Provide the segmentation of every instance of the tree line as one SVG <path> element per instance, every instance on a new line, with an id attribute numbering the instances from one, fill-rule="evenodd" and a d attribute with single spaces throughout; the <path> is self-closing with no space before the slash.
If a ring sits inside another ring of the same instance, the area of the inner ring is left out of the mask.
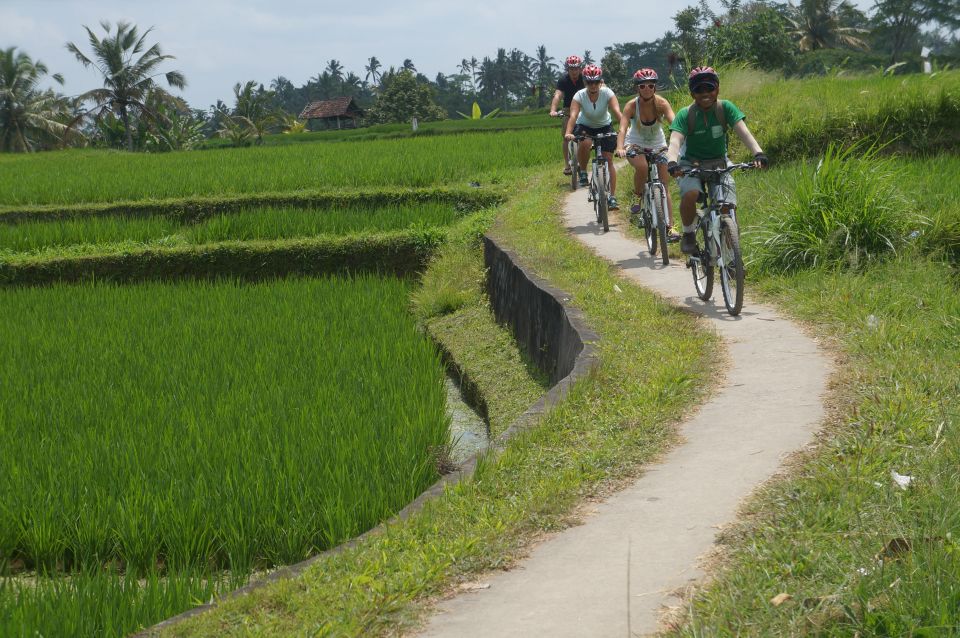
<path id="1" fill-rule="evenodd" d="M 82 65 L 95 68 L 103 77 L 103 85 L 70 99 L 42 85 L 48 81 L 62 86 L 64 78 L 16 47 L 0 48 L 0 151 L 29 151 L 71 145 L 95 145 L 133 150 L 158 151 L 193 148 L 214 135 L 240 146 L 257 143 L 269 132 L 305 130 L 297 116 L 309 102 L 350 95 L 367 114 L 368 123 L 456 117 L 477 104 L 483 112 L 542 108 L 549 103 L 565 56 L 553 58 L 541 44 L 532 56 L 520 50 L 499 48 L 494 56 L 463 58 L 452 74 L 439 73 L 432 79 L 419 72 L 411 59 L 386 69 L 376 56 L 369 57 L 361 75 L 345 69 L 336 58 L 299 87 L 282 75 L 264 83 L 251 80 L 236 83 L 232 97 L 203 109 L 192 108 L 168 89 L 183 89 L 187 79 L 178 71 L 163 71 L 160 67 L 175 58 L 148 41 L 151 29 L 142 32 L 134 24 L 101 22 L 102 36 L 86 26 L 86 48 L 72 42 L 65 44 Z M 845 0 L 800 0 L 798 4 L 756 0 L 723 0 L 719 13 L 701 1 L 674 14 L 674 28 L 654 41 L 613 43 L 597 58 L 588 50 L 581 56 L 604 67 L 606 81 L 619 93 L 630 93 L 630 75 L 639 67 L 653 67 L 664 82 L 682 87 L 687 70 L 702 64 L 742 63 L 791 76 L 870 70 L 911 73 L 920 70 L 920 47 L 928 47 L 941 63 L 960 60 L 960 0 L 876 0 L 869 16 Z"/>

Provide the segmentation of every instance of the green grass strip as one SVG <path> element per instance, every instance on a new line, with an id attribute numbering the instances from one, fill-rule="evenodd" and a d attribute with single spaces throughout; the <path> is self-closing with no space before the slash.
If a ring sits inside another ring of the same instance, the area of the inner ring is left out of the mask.
<path id="1" fill-rule="evenodd" d="M 441 229 L 427 228 L 387 233 L 320 237 L 308 239 L 265 241 L 235 241 L 174 248 L 155 248 L 131 247 L 127 245 L 94 247 L 96 253 L 54 257 L 17 255 L 0 263 L 0 286 L 31 286 L 62 282 L 96 281 L 133 282 L 153 280 L 236 278 L 251 280 L 289 276 L 352 272 L 373 272 L 404 275 L 421 271 L 444 236 Z"/>
<path id="2" fill-rule="evenodd" d="M 487 184 L 487 188 L 455 188 L 445 187 L 413 188 L 384 188 L 336 191 L 308 189 L 284 192 L 265 191 L 236 195 L 183 197 L 163 199 L 144 198 L 138 193 L 138 199 L 82 204 L 51 204 L 24 206 L 0 206 L 0 223 L 11 224 L 28 221 L 48 221 L 96 217 L 125 216 L 129 217 L 168 216 L 186 222 L 202 220 L 214 215 L 265 207 L 286 207 L 328 209 L 356 209 L 378 205 L 384 207 L 434 203 L 448 203 L 461 212 L 472 211 L 502 201 L 502 191 Z"/>
<path id="3" fill-rule="evenodd" d="M 698 328 L 698 320 L 673 310 L 650 294 L 618 278 L 612 269 L 574 241 L 559 225 L 558 212 L 561 190 L 552 170 L 532 174 L 499 218 L 495 232 L 523 255 L 526 264 L 568 293 L 600 335 L 601 365 L 590 377 L 573 387 L 568 397 L 542 420 L 538 427 L 515 438 L 499 458 L 482 460 L 473 480 L 464 481 L 427 505 L 417 515 L 350 549 L 325 557 L 299 578 L 271 584 L 170 629 L 166 635 L 290 635 L 308 627 L 318 635 L 355 636 L 393 634 L 416 623 L 424 600 L 472 574 L 510 564 L 537 533 L 569 525 L 571 510 L 580 499 L 632 475 L 673 439 L 675 419 L 698 400 L 718 353 L 716 338 Z M 509 388 L 494 389 L 487 402 L 495 405 Z M 614 293 L 614 283 L 624 292 Z"/>
<path id="4" fill-rule="evenodd" d="M 188 225 L 169 217 L 97 217 L 77 219 L 30 221 L 12 225 L 0 225 L 0 258 L 23 252 L 46 257 L 62 254 L 96 253 L 99 245 L 114 243 L 141 244 L 145 247 L 177 247 L 233 240 L 244 241 L 306 238 L 321 235 L 340 235 L 448 226 L 463 214 L 448 203 L 426 202 L 421 204 L 380 206 L 376 204 L 340 209 L 311 209 L 266 207 L 218 214 Z"/>

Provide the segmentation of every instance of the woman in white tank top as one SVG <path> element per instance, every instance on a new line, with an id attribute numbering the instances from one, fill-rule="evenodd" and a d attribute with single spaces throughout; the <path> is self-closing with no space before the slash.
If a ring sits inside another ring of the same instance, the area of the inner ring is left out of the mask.
<path id="1" fill-rule="evenodd" d="M 656 161 L 659 177 L 667 190 L 668 225 L 672 230 L 672 202 L 668 189 L 669 175 L 666 169 L 666 161 L 662 153 L 668 148 L 661 122 L 672 123 L 675 116 L 671 106 L 666 99 L 656 94 L 657 73 L 652 69 L 645 68 L 637 71 L 633 76 L 638 98 L 628 101 L 622 113 L 616 151 L 617 157 L 626 157 L 627 150 L 634 148 L 641 152 L 627 161 L 634 167 L 634 189 L 637 197 L 642 198 L 645 189 L 648 173 L 647 159 L 644 152 L 653 152 L 658 154 Z M 673 241 L 679 236 L 670 229 L 670 237 Z"/>

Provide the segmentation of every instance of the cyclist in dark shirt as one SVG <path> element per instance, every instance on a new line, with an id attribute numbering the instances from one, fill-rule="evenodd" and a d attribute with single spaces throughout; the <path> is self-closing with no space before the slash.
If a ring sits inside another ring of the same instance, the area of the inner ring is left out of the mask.
<path id="1" fill-rule="evenodd" d="M 574 96 L 577 92 L 585 87 L 582 72 L 584 62 L 582 58 L 576 55 L 572 55 L 565 59 L 566 73 L 559 79 L 551 105 L 550 116 L 555 117 L 559 116 L 558 108 L 562 97 L 564 110 L 563 117 L 562 135 L 566 132 L 569 116 L 570 106 Z M 572 174 L 569 162 L 567 142 L 563 141 L 564 175 Z"/>

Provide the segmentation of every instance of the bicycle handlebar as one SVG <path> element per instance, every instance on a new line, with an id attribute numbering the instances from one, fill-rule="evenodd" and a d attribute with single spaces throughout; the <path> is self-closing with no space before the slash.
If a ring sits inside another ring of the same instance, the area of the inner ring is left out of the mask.
<path id="1" fill-rule="evenodd" d="M 753 163 L 736 163 L 724 168 L 712 169 L 706 169 L 698 166 L 694 166 L 688 169 L 682 169 L 682 174 L 686 176 L 698 176 L 721 175 L 737 170 L 749 170 L 757 168 Z"/>
<path id="2" fill-rule="evenodd" d="M 578 141 L 585 139 L 597 140 L 610 137 L 617 137 L 618 133 L 614 132 L 610 132 L 608 133 L 601 133 L 590 135 L 592 134 L 582 133 L 579 135 L 575 135 L 575 139 Z"/>

